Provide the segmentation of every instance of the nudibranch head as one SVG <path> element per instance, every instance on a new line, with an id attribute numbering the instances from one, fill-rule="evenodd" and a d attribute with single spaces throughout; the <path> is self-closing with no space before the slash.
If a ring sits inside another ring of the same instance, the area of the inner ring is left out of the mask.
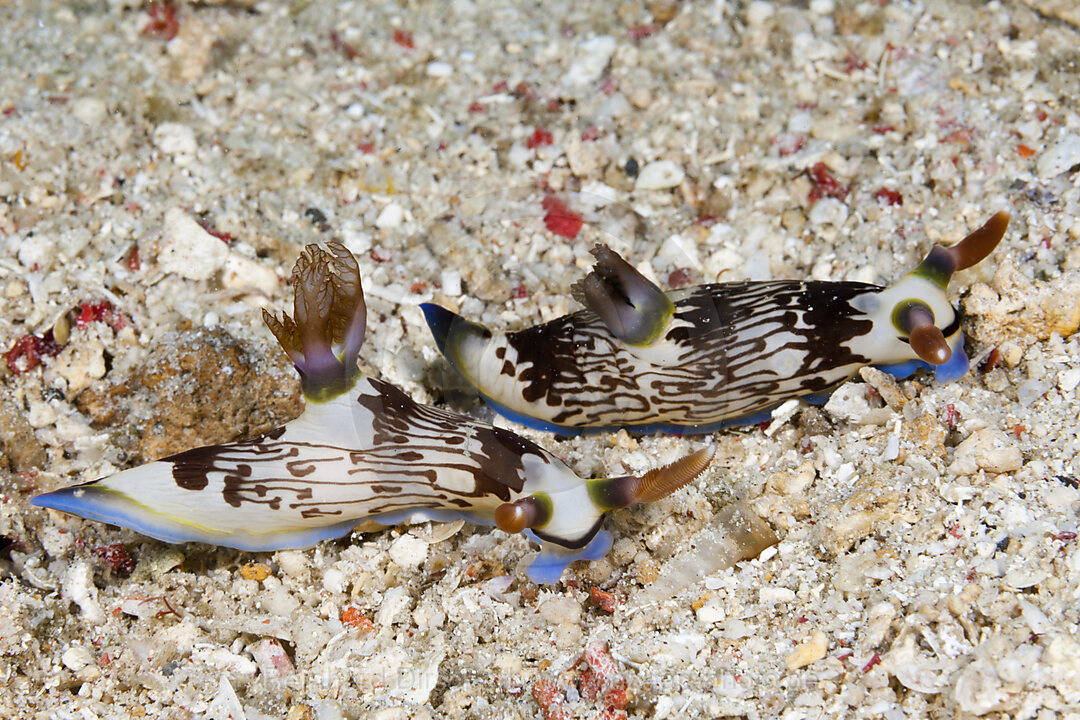
<path id="1" fill-rule="evenodd" d="M 324 248 L 314 244 L 306 246 L 294 266 L 294 317 L 284 314 L 281 319 L 264 310 L 264 320 L 294 364 L 301 378 L 302 389 L 308 401 L 325 402 L 349 390 L 355 383 L 360 373 L 357 362 L 366 331 L 366 308 L 358 265 L 354 256 L 341 243 L 331 242 Z"/>
<path id="2" fill-rule="evenodd" d="M 974 266 L 990 255 L 1003 238 L 1009 223 L 1009 213 L 1001 211 L 952 247 L 934 246 L 918 267 L 896 284 L 882 291 L 879 296 L 881 311 L 888 313 L 887 323 L 898 341 L 907 344 L 916 358 L 932 366 L 941 367 L 949 365 L 955 351 L 962 354 L 963 337 L 960 329 L 959 314 L 949 302 L 946 293 L 950 279 L 955 272 Z"/>

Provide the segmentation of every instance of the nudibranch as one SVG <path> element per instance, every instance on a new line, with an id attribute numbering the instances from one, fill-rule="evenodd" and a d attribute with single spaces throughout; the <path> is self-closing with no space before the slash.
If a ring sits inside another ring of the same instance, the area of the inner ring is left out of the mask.
<path id="1" fill-rule="evenodd" d="M 494 332 L 433 303 L 422 306 L 440 352 L 497 412 L 524 425 L 565 435 L 622 428 L 645 432 L 697 433 L 766 420 L 779 404 L 794 397 L 819 402 L 866 365 L 875 365 L 901 378 L 924 366 L 934 366 L 938 380 L 948 383 L 969 369 L 958 312 L 946 298 L 951 274 L 979 263 L 997 247 L 1009 224 L 1009 214 L 1000 212 L 952 247 L 935 246 L 916 269 L 889 288 L 857 282 L 765 281 L 709 284 L 665 293 L 610 248 L 600 245 L 594 247 L 595 267 L 572 291 L 586 309 L 517 332 Z"/>
<path id="2" fill-rule="evenodd" d="M 366 310 L 357 261 L 342 244 L 308 245 L 294 267 L 294 315 L 278 318 L 264 311 L 264 319 L 296 367 L 306 402 L 303 414 L 282 427 L 249 440 L 193 449 L 102 479 L 37 496 L 31 503 L 124 527 L 167 542 L 202 542 L 253 551 L 303 547 L 360 530 L 418 519 L 448 520 L 462 517 L 512 533 L 525 532 L 543 548 L 527 573 L 536 582 L 556 582 L 570 561 L 602 557 L 612 542 L 601 526 L 606 511 L 664 497 L 699 476 L 711 462 L 712 448 L 705 448 L 643 475 L 584 480 L 553 454 L 517 434 L 451 412 L 418 404 L 394 385 L 362 374 L 357 363 L 366 328 Z"/>

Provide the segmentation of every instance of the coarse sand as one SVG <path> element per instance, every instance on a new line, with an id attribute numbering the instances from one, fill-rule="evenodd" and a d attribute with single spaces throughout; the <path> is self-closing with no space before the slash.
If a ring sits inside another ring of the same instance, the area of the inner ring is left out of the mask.
<path id="1" fill-rule="evenodd" d="M 565 2 L 286 0 L 144 4 L 136 0 L 0 3 L 0 380 L 0 716 L 7 718 L 288 718 L 831 718 L 1080 718 L 1080 459 L 1078 455 L 1080 282 L 1080 16 L 1066 0 L 967 2 L 884 0 Z M 638 473 L 712 442 L 718 458 L 703 478 L 661 502 L 612 514 L 613 551 L 601 561 L 573 564 L 556 586 L 534 586 L 523 573 L 535 550 L 525 538 L 457 522 L 408 525 L 292 551 L 252 554 L 200 545 L 170 546 L 103 524 L 29 506 L 30 497 L 184 449 L 258 433 L 295 416 L 303 406 L 292 369 L 261 322 L 260 309 L 290 306 L 289 270 L 303 244 L 338 239 L 359 257 L 370 314 L 362 364 L 419 400 L 493 419 L 439 355 L 417 304 L 433 300 L 495 328 L 521 328 L 577 309 L 569 287 L 588 270 L 592 244 L 605 241 L 664 287 L 741 279 L 802 278 L 890 283 L 912 269 L 934 243 L 953 243 L 1002 208 L 1014 219 L 992 257 L 952 279 L 951 296 L 964 310 L 972 372 L 948 385 L 923 372 L 901 382 L 869 369 L 820 407 L 800 406 L 768 423 L 700 438 L 606 434 L 569 440 L 512 426 L 590 477 Z M 734 567 L 724 549 L 736 525 L 767 543 Z"/>

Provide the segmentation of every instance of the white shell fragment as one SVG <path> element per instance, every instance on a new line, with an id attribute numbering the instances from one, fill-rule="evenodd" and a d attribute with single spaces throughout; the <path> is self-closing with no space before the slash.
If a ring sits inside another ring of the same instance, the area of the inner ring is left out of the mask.
<path id="1" fill-rule="evenodd" d="M 189 163 L 198 149 L 198 145 L 194 131 L 189 126 L 172 122 L 166 122 L 157 126 L 153 135 L 154 144 L 164 153 L 172 157 L 174 161 L 181 165 Z"/>
<path id="2" fill-rule="evenodd" d="M 789 670 L 795 670 L 807 666 L 824 657 L 827 651 L 828 643 L 827 638 L 824 632 L 818 631 L 802 643 L 791 653 L 785 658 L 785 664 Z"/>
<path id="3" fill-rule="evenodd" d="M 61 660 L 65 667 L 75 672 L 80 670 L 94 662 L 93 654 L 85 646 L 72 646 L 62 653 Z"/>
<path id="4" fill-rule="evenodd" d="M 649 163 L 640 169 L 635 185 L 635 190 L 658 190 L 676 187 L 683 181 L 685 174 L 681 167 L 669 160 L 662 160 Z"/>
<path id="5" fill-rule="evenodd" d="M 584 40 L 578 47 L 578 51 L 572 64 L 563 78 L 563 85 L 570 87 L 581 87 L 589 85 L 600 78 L 611 59 L 617 44 L 614 36 L 602 35 Z"/>
<path id="6" fill-rule="evenodd" d="M 252 289 L 269 296 L 275 291 L 279 284 L 279 278 L 273 267 L 263 264 L 252 258 L 234 252 L 229 254 L 224 266 L 222 277 L 222 285 L 226 288 L 234 290 Z"/>
<path id="7" fill-rule="evenodd" d="M 391 203 L 384 207 L 376 219 L 375 224 L 379 229 L 392 229 L 400 227 L 404 218 L 404 211 L 401 206 L 396 203 Z"/>
<path id="8" fill-rule="evenodd" d="M 190 215 L 178 208 L 171 208 L 164 215 L 164 232 L 157 260 L 161 270 L 167 273 L 174 273 L 191 280 L 206 280 L 216 273 L 225 262 L 229 255 L 228 246 L 221 240 L 208 233 Z"/>

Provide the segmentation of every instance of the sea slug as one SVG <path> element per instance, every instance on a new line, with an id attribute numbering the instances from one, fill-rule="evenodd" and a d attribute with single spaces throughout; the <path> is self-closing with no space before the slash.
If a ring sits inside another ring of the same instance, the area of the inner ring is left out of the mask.
<path id="1" fill-rule="evenodd" d="M 330 242 L 325 248 L 309 244 L 294 266 L 294 314 L 280 319 L 264 311 L 264 319 L 296 367 L 306 401 L 304 414 L 282 427 L 250 440 L 193 449 L 106 478 L 36 496 L 31 503 L 128 528 L 167 542 L 201 542 L 254 551 L 304 547 L 363 528 L 396 524 L 412 518 L 447 519 L 462 517 L 510 532 L 525 532 L 543 547 L 527 574 L 536 582 L 556 582 L 570 561 L 602 557 L 612 542 L 600 525 L 607 510 L 662 498 L 702 474 L 714 453 L 709 447 L 639 476 L 584 480 L 549 452 L 514 433 L 454 413 L 418 404 L 394 385 L 362 374 L 357 363 L 366 328 L 366 310 L 357 261 L 343 245 Z"/>
<path id="2" fill-rule="evenodd" d="M 496 411 L 524 425 L 565 435 L 625 428 L 641 432 L 697 433 L 767 420 L 772 409 L 791 397 L 820 402 L 865 365 L 876 365 L 902 378 L 922 366 L 935 366 L 937 378 L 944 383 L 962 376 L 969 368 L 958 314 L 945 293 L 952 273 L 976 265 L 993 251 L 1005 233 L 1010 215 L 1000 212 L 951 248 L 936 246 L 915 270 L 888 288 L 864 283 L 784 280 L 709 284 L 665 293 L 606 245 L 595 246 L 596 267 L 572 291 L 586 309 L 518 332 L 495 332 L 430 302 L 422 306 L 439 350 Z"/>

